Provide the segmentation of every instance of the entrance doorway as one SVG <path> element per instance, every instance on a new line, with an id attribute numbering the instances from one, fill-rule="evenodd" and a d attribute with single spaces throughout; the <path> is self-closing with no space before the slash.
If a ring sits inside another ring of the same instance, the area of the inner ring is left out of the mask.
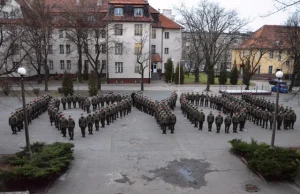
<path id="1" fill-rule="evenodd" d="M 152 65 L 151 69 L 153 73 L 157 73 L 157 63 L 152 63 Z"/>

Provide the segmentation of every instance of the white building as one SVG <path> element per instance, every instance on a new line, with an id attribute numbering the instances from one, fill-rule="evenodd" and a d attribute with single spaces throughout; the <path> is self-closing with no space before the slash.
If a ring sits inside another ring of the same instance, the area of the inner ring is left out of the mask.
<path id="1" fill-rule="evenodd" d="M 151 77 L 158 77 L 154 75 L 164 73 L 165 63 L 169 57 L 173 60 L 174 65 L 180 64 L 181 56 L 181 29 L 183 28 L 171 19 L 156 10 L 150 6 L 147 0 L 66 0 L 62 1 L 52 0 L 46 0 L 46 4 L 49 8 L 53 21 L 57 21 L 58 25 L 54 25 L 53 33 L 49 45 L 48 58 L 47 62 L 51 75 L 63 74 L 66 71 L 76 75 L 78 68 L 78 62 L 79 58 L 77 45 L 69 39 L 68 35 L 72 30 L 68 24 L 59 22 L 59 16 L 70 10 L 83 9 L 83 3 L 88 6 L 85 17 L 87 22 L 91 22 L 93 28 L 97 27 L 101 31 L 105 30 L 106 34 L 100 37 L 99 43 L 102 49 L 96 62 L 104 64 L 103 77 L 107 78 L 107 83 L 135 83 L 141 81 L 140 68 L 137 61 L 137 53 L 142 49 L 144 72 L 144 83 L 151 83 Z M 89 62 L 87 55 L 83 54 L 82 57 L 83 70 L 85 65 L 89 72 L 94 70 Z M 20 1 L 21 11 L 24 6 L 30 11 L 30 4 L 35 0 L 27 1 Z M 91 38 L 89 42 L 88 48 L 95 51 L 97 50 L 95 41 Z M 30 76 L 36 75 L 34 68 L 30 68 L 30 64 L 27 64 Z M 15 0 L 6 0 L 8 3 L 15 4 Z M 171 15 L 169 9 L 166 13 Z M 94 52 L 92 57 L 96 57 Z"/>

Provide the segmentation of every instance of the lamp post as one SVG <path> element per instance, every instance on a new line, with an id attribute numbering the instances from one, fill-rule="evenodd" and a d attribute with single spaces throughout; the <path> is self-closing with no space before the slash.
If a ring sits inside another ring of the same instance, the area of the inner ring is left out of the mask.
<path id="1" fill-rule="evenodd" d="M 172 67 L 171 80 L 171 85 L 173 81 L 173 72 L 174 74 L 173 61 L 174 61 L 172 57 L 171 62 L 172 60 Z"/>
<path id="2" fill-rule="evenodd" d="M 23 106 L 24 122 L 25 132 L 26 144 L 28 155 L 30 159 L 32 158 L 32 154 L 30 144 L 28 128 L 27 111 L 26 106 L 24 90 L 24 82 L 23 78 L 25 74 L 26 76 L 26 69 L 23 67 L 19 67 L 17 71 L 20 74 L 21 78 L 21 86 L 22 96 Z"/>
<path id="3" fill-rule="evenodd" d="M 279 96 L 280 84 L 280 80 L 283 76 L 283 72 L 281 71 L 277 71 L 276 74 L 277 80 L 278 78 L 277 89 L 276 98 L 275 111 L 273 125 L 272 137 L 271 142 L 271 147 L 274 147 L 275 138 L 276 128 L 276 123 L 278 111 Z"/>

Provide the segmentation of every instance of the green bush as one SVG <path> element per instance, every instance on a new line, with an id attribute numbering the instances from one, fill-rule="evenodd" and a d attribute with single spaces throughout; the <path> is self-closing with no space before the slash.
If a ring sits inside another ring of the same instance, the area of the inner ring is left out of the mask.
<path id="1" fill-rule="evenodd" d="M 9 170 L 0 170 L 0 179 L 6 190 L 7 189 L 29 189 L 33 187 L 38 187 L 47 184 L 52 180 L 56 178 L 66 171 L 74 158 L 72 149 L 74 145 L 70 143 L 60 143 L 56 143 L 47 145 L 43 143 L 36 143 L 32 145 L 32 157 L 31 161 L 26 154 L 26 148 L 22 151 L 15 154 L 9 158 L 9 164 L 13 167 Z"/>
<path id="2" fill-rule="evenodd" d="M 222 64 L 221 66 L 219 78 L 218 78 L 220 86 L 221 85 L 225 85 L 227 82 L 227 73 L 226 64 Z"/>
<path id="3" fill-rule="evenodd" d="M 239 73 L 237 67 L 236 62 L 235 60 L 230 74 L 230 82 L 232 85 L 236 85 L 238 82 Z"/>
<path id="4" fill-rule="evenodd" d="M 171 58 L 168 58 L 165 66 L 165 80 L 167 83 L 171 82 L 171 80 L 173 81 L 174 79 L 173 76 L 174 78 L 173 73 L 174 75 L 173 71 L 175 70 L 173 70 L 174 66 L 173 68 L 173 63 Z"/>
<path id="5" fill-rule="evenodd" d="M 264 143 L 260 144 L 253 140 L 249 143 L 243 141 L 239 139 L 234 139 L 230 141 L 232 146 L 231 151 L 237 155 L 244 157 L 248 162 L 248 167 L 252 170 L 259 173 L 263 176 L 268 180 L 292 180 L 296 177 L 300 170 L 300 156 L 296 150 L 286 149 L 278 147 L 271 148 L 270 146 Z"/>
<path id="6" fill-rule="evenodd" d="M 174 80 L 175 84 L 178 84 L 179 83 L 178 79 L 179 81 L 179 65 L 177 65 L 176 70 L 174 76 Z M 180 66 L 180 84 L 184 84 L 184 73 L 183 66 Z"/>
<path id="7" fill-rule="evenodd" d="M 67 96 L 68 94 L 72 95 L 74 94 L 73 83 L 73 79 L 71 75 L 72 74 L 69 74 L 65 71 L 63 78 L 62 85 L 62 94 L 63 92 L 64 96 Z"/>
<path id="8" fill-rule="evenodd" d="M 89 90 L 89 95 L 92 96 L 96 96 L 98 92 L 98 81 L 96 73 L 93 71 L 92 71 L 89 76 L 88 84 Z"/>

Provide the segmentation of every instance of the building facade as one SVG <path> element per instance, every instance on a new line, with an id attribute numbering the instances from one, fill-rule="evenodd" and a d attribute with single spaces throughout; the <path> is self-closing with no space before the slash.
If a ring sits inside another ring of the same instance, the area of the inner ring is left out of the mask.
<path id="1" fill-rule="evenodd" d="M 181 30 L 183 27 L 150 6 L 147 0 L 68 0 L 62 1 L 46 0 L 45 5 L 47 6 L 54 24 L 51 30 L 51 37 L 49 41 L 47 55 L 47 63 L 50 75 L 58 75 L 62 74 L 66 71 L 72 74 L 77 74 L 78 70 L 78 64 L 80 59 L 83 68 L 82 72 L 87 69 L 89 73 L 96 70 L 98 72 L 103 67 L 101 73 L 108 83 L 137 83 L 141 81 L 141 66 L 137 59 L 141 60 L 144 71 L 144 83 L 150 83 L 152 77 L 156 74 L 164 73 L 164 65 L 168 58 L 172 58 L 174 63 L 179 64 L 181 57 Z M 85 29 L 88 45 L 84 45 L 82 49 L 82 57 L 79 58 L 78 43 L 72 39 L 78 35 L 78 27 Z M 68 18 L 76 18 L 76 11 L 85 17 L 83 26 L 71 25 L 69 21 L 66 21 L 66 15 L 69 14 Z M 30 12 L 32 5 L 34 1 L 19 1 L 19 10 Z M 22 65 L 27 66 L 29 76 L 35 76 L 37 73 L 35 68 L 27 61 L 23 60 Z M 101 35 L 98 37 L 92 34 L 93 30 L 95 32 L 100 31 Z M 12 0 L 7 0 L 8 4 L 16 1 Z M 22 47 L 30 47 L 27 45 L 25 46 L 23 40 Z M 45 73 L 42 68 L 41 73 Z M 23 20 L 27 20 L 24 16 Z"/>

